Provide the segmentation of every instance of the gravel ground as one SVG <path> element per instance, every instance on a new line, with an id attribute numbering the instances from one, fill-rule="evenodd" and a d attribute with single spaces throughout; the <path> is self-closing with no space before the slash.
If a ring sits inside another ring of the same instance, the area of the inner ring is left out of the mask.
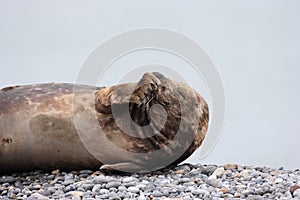
<path id="1" fill-rule="evenodd" d="M 243 166 L 232 164 L 228 164 L 223 166 L 209 165 L 196 165 L 184 164 L 174 168 L 145 174 L 119 175 L 105 174 L 100 171 L 94 171 L 86 170 L 67 172 L 62 172 L 55 170 L 51 172 L 35 171 L 28 173 L 15 174 L 0 177 L 0 199 L 36 199 L 40 200 L 55 199 L 70 199 L 77 200 L 84 199 L 88 200 L 97 199 L 151 199 L 171 199 L 175 200 L 186 199 L 252 199 L 300 199 L 300 170 L 287 170 L 283 168 L 275 169 L 263 166 L 258 167 L 252 166 Z"/>

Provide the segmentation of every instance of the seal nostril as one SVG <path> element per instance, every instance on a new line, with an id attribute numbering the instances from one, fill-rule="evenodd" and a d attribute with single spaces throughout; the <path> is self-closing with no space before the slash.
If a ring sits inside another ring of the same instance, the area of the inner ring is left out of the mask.
<path id="1" fill-rule="evenodd" d="M 12 138 L 2 138 L 2 143 L 3 145 L 12 143 Z"/>

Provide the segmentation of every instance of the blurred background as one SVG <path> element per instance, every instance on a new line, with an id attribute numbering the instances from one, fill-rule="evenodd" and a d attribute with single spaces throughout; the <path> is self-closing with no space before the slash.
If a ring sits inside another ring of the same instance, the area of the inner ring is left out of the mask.
<path id="1" fill-rule="evenodd" d="M 188 36 L 205 48 L 207 52 L 214 62 L 223 80 L 226 97 L 226 117 L 221 137 L 216 146 L 206 158 L 200 160 L 197 151 L 185 162 L 209 164 L 213 163 L 218 164 L 235 163 L 249 165 L 265 165 L 275 167 L 283 167 L 292 169 L 300 168 L 300 104 L 300 37 L 300 2 L 289 0 L 263 0 L 191 1 L 187 2 L 170 0 L 166 1 L 142 1 L 138 0 L 126 1 L 75 1 L 71 0 L 59 1 L 32 1 L 0 0 L 0 87 L 19 84 L 26 84 L 48 82 L 75 82 L 81 65 L 92 51 L 102 42 L 121 32 L 142 27 L 160 27 L 178 31 Z"/>

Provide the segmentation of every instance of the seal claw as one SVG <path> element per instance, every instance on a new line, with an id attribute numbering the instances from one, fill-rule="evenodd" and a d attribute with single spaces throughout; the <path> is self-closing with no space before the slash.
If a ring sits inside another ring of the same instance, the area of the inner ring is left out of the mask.
<path id="1" fill-rule="evenodd" d="M 100 167 L 100 170 L 107 171 L 105 172 L 118 171 L 141 171 L 145 168 L 144 167 L 135 163 L 117 163 L 115 164 L 105 164 Z"/>

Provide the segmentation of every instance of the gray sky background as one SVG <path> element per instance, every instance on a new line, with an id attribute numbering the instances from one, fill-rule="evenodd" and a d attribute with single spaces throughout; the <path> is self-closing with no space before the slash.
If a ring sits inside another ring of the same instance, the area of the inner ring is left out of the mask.
<path id="1" fill-rule="evenodd" d="M 197 152 L 187 161 L 191 162 L 214 163 L 220 164 L 233 163 L 252 165 L 267 165 L 275 167 L 300 168 L 300 128 L 299 124 L 300 100 L 300 37 L 300 2 L 289 0 L 267 0 L 187 1 L 142 1 L 138 0 L 128 1 L 70 1 L 31 1 L 0 0 L 0 87 L 11 85 L 47 82 L 74 82 L 82 64 L 92 50 L 104 41 L 114 35 L 127 30 L 143 27 L 158 27 L 172 29 L 187 35 L 203 46 L 214 61 L 223 79 L 226 96 L 226 119 L 221 137 L 213 151 L 205 159 L 201 160 L 197 157 Z"/>

